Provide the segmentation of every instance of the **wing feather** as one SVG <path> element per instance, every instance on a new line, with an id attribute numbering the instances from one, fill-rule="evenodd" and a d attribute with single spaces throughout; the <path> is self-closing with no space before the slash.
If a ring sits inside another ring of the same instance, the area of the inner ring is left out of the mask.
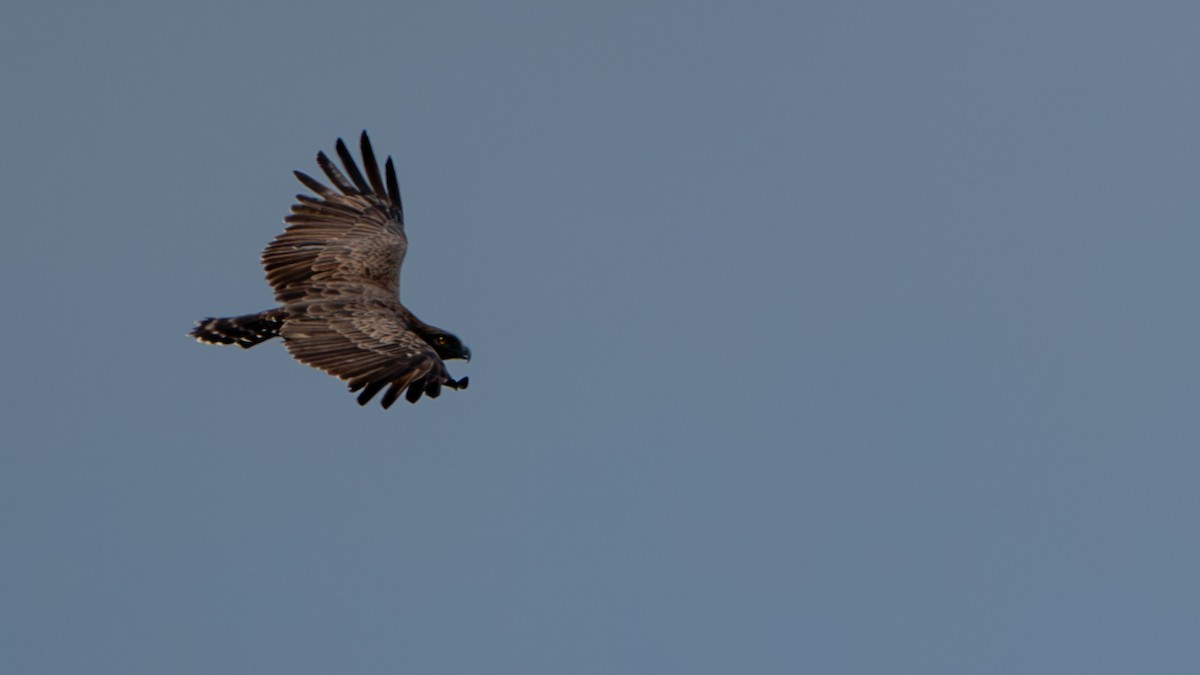
<path id="1" fill-rule="evenodd" d="M 360 192 L 366 194 L 372 191 L 361 173 L 355 161 L 353 156 L 349 151 L 343 140 L 339 138 L 336 143 L 336 150 L 344 168 Z"/>
<path id="2" fill-rule="evenodd" d="M 382 178 L 368 137 L 364 131 L 361 142 L 370 183 L 362 175 L 344 143 L 339 139 L 336 150 L 345 170 L 345 174 L 322 152 L 317 155 L 317 163 L 336 190 L 301 172 L 296 172 L 297 179 L 317 196 L 299 195 L 285 221 L 289 226 L 264 250 L 262 258 L 268 281 L 274 290 L 277 300 L 284 303 L 305 297 L 307 284 L 337 282 L 357 283 L 398 297 L 400 271 L 407 247 L 398 195 L 398 185 L 394 186 L 394 168 L 389 168 L 387 184 Z"/>
<path id="3" fill-rule="evenodd" d="M 406 323 L 407 311 L 398 305 L 379 300 L 364 302 L 352 295 L 350 289 L 334 286 L 323 286 L 318 289 L 321 298 L 294 303 L 288 307 L 289 314 L 281 332 L 288 350 L 295 359 L 347 381 L 350 392 L 360 391 L 358 402 L 364 405 L 387 387 L 380 404 L 387 409 L 403 394 L 408 401 L 415 402 L 423 393 L 435 398 L 444 386 L 459 389 L 465 384 L 454 380 L 439 357 Z"/>
<path id="4" fill-rule="evenodd" d="M 366 174 L 370 184 L 372 192 L 378 195 L 384 196 L 388 195 L 383 183 L 379 170 L 379 166 L 375 157 L 368 135 L 364 131 L 361 136 L 360 141 L 360 150 L 363 160 L 363 168 Z"/>
<path id="5" fill-rule="evenodd" d="M 313 192 L 326 198 L 334 194 L 328 187 L 304 173 L 299 171 L 292 172 L 298 180 Z"/>
<path id="6" fill-rule="evenodd" d="M 318 165 L 326 175 L 329 180 L 345 195 L 349 196 L 359 194 L 358 190 L 351 184 L 337 167 L 323 152 L 319 152 L 317 156 L 317 161 Z"/>
<path id="7" fill-rule="evenodd" d="M 390 200 L 397 212 L 397 216 L 402 225 L 404 221 L 402 200 L 396 173 L 392 159 L 389 155 L 386 161 L 386 170 L 388 194 Z"/>

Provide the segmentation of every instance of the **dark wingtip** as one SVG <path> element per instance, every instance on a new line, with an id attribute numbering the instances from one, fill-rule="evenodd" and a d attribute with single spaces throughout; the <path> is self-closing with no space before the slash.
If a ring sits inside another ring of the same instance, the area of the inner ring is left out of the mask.
<path id="1" fill-rule="evenodd" d="M 355 382 L 350 385 L 351 392 L 355 391 L 360 387 L 365 387 L 357 397 L 357 402 L 361 405 L 366 405 L 387 383 L 380 381 L 371 383 L 364 383 Z M 384 405 L 385 409 L 388 406 Z"/>
<path id="2" fill-rule="evenodd" d="M 385 167 L 386 180 L 387 184 L 388 198 L 396 209 L 401 223 L 403 224 L 403 205 L 397 177 L 392 158 L 389 155 L 386 160 Z"/>
<path id="3" fill-rule="evenodd" d="M 402 390 L 394 382 L 385 393 L 381 400 L 381 405 L 384 409 L 388 409 L 398 398 Z"/>
<path id="4" fill-rule="evenodd" d="M 366 180 L 361 173 L 353 156 L 349 151 L 343 140 L 339 138 L 336 143 L 336 151 L 342 162 L 344 168 L 350 179 L 361 194 L 370 194 L 371 189 Z"/>
<path id="5" fill-rule="evenodd" d="M 295 177 L 304 185 L 316 194 L 324 196 L 330 192 L 328 188 L 305 173 L 297 170 L 293 172 Z"/>
<path id="6" fill-rule="evenodd" d="M 317 164 L 335 187 L 345 195 L 355 195 L 360 193 L 342 173 L 323 151 L 317 153 Z"/>
<path id="7" fill-rule="evenodd" d="M 373 192 L 382 199 L 387 199 L 386 189 L 383 180 L 380 175 L 379 166 L 365 129 L 361 136 L 360 143 L 360 150 L 362 157 L 363 169 Z"/>

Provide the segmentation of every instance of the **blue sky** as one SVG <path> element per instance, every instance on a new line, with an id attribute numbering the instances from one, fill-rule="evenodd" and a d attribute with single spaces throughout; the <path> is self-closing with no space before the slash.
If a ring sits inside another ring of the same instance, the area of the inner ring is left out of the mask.
<path id="1" fill-rule="evenodd" d="M 0 417 L 0 651 L 7 671 L 26 673 L 929 673 L 1194 672 L 1200 665 L 1198 386 L 1197 249 L 1199 8 L 1191 3 L 913 3 L 187 3 L 48 4 L 0 9 L 0 151 L 6 244 L 0 251 L 6 301 Z M 379 154 L 395 156 L 409 222 L 403 299 L 421 318 L 461 335 L 475 357 L 450 369 L 472 387 L 387 411 L 359 407 L 338 381 L 292 362 L 278 343 L 247 351 L 200 346 L 183 335 L 196 319 L 272 306 L 257 258 L 300 188 L 291 170 L 315 171 L 314 154 L 367 128 Z"/>

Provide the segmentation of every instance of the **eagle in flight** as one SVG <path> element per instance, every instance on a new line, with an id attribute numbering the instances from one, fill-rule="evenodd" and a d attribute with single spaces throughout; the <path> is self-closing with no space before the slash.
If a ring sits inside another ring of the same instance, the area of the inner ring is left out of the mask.
<path id="1" fill-rule="evenodd" d="M 299 171 L 293 173 L 316 197 L 300 194 L 285 221 L 288 227 L 265 248 L 261 257 L 268 281 L 280 306 L 257 313 L 227 318 L 209 318 L 197 323 L 189 334 L 204 343 L 251 347 L 278 336 L 294 359 L 347 381 L 350 392 L 360 392 L 356 400 L 363 406 L 385 388 L 380 404 L 387 409 L 402 395 L 413 404 L 424 394 L 435 399 L 443 387 L 466 389 L 469 378 L 453 379 L 443 361 L 451 359 L 470 359 L 470 351 L 454 334 L 420 321 L 399 300 L 399 274 L 407 247 L 401 197 L 392 158 L 388 156 L 382 176 L 366 131 L 360 140 L 364 176 L 341 138 L 335 145 L 345 174 L 321 151 L 316 161 L 335 190 Z"/>

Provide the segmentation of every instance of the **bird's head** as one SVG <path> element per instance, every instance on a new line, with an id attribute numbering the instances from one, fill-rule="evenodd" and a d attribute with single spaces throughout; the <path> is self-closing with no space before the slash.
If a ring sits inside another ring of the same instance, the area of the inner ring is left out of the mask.
<path id="1" fill-rule="evenodd" d="M 464 359 L 469 361 L 471 357 L 471 352 L 461 341 L 458 337 L 450 333 L 435 328 L 427 335 L 422 335 L 442 360 L 457 359 Z"/>

